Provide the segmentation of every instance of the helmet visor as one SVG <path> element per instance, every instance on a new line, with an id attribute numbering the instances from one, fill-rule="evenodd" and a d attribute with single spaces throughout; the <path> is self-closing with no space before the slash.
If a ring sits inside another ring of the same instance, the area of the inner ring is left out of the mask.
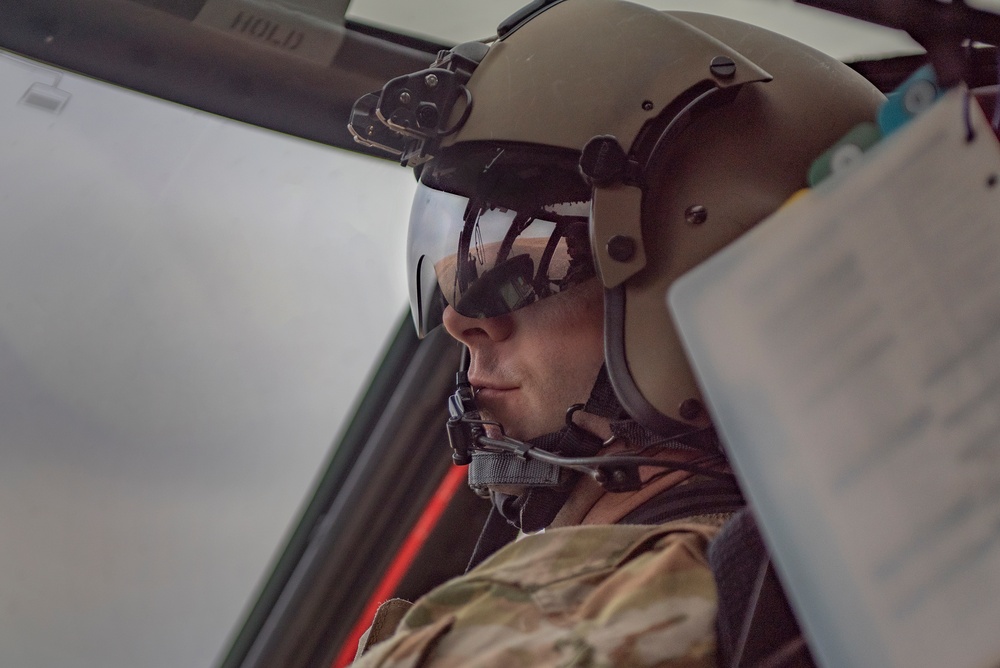
<path id="1" fill-rule="evenodd" d="M 517 205 L 493 203 L 484 198 L 471 198 L 437 189 L 420 182 L 411 211 L 408 241 L 408 267 L 411 309 L 418 333 L 421 337 L 439 324 L 446 304 L 467 317 L 488 318 L 509 313 L 573 286 L 595 275 L 588 240 L 589 202 L 523 203 Z"/>

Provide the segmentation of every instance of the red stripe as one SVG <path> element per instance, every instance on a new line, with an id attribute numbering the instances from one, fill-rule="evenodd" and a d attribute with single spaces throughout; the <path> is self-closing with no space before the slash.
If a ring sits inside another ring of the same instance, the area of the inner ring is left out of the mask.
<path id="1" fill-rule="evenodd" d="M 425 507 L 420 517 L 406 538 L 346 639 L 331 668 L 342 668 L 352 661 L 356 653 L 360 637 L 369 626 L 379 605 L 390 598 L 406 573 L 459 487 L 466 478 L 466 468 L 457 466 L 450 469 Z"/>

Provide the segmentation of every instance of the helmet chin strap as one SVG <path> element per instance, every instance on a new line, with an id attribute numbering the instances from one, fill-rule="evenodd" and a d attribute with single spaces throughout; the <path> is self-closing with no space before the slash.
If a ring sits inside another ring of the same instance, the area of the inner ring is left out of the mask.
<path id="1" fill-rule="evenodd" d="M 671 469 L 682 469 L 715 477 L 730 475 L 694 464 L 633 455 L 597 456 L 610 443 L 574 424 L 571 417 L 578 409 L 610 420 L 614 440 L 620 438 L 637 447 L 658 445 L 665 448 L 700 449 L 717 452 L 713 438 L 706 444 L 702 430 L 666 437 L 652 432 L 628 417 L 615 395 L 605 368 L 601 368 L 586 404 L 571 406 L 567 412 L 566 426 L 556 431 L 527 441 L 520 441 L 503 435 L 503 425 L 482 419 L 475 404 L 475 397 L 466 375 L 467 355 L 458 374 L 458 389 L 449 401 L 450 418 L 447 426 L 456 464 L 469 464 L 469 486 L 479 494 L 491 498 L 496 511 L 511 525 L 525 532 L 537 531 L 549 525 L 568 497 L 580 473 L 590 475 L 608 491 L 619 492 L 638 490 L 642 485 L 638 471 L 639 466 L 654 466 Z M 486 436 L 486 426 L 492 426 L 501 432 L 499 439 Z"/>
<path id="2" fill-rule="evenodd" d="M 554 463 L 525 458 L 509 452 L 494 453 L 481 451 L 474 454 L 469 471 L 469 484 L 476 491 L 487 490 L 497 512 L 510 524 L 524 532 L 536 532 L 548 526 L 565 503 L 581 473 Z M 574 406 L 567 412 L 567 424 L 559 430 L 527 441 L 528 445 L 541 451 L 568 458 L 592 458 L 605 446 L 602 439 L 572 424 L 571 415 L 580 406 Z M 502 458 L 516 466 L 546 468 L 546 480 L 542 483 L 526 475 L 519 480 L 507 483 L 521 488 L 517 493 L 506 493 L 497 488 L 499 483 L 488 479 L 482 467 L 476 466 L 482 457 Z M 594 405 L 594 391 L 584 410 L 609 418 L 604 406 Z M 602 366 L 595 388 L 604 384 L 611 385 Z M 617 405 L 615 413 L 622 410 Z"/>
<path id="3" fill-rule="evenodd" d="M 485 435 L 485 425 L 492 425 L 502 431 L 502 425 L 482 420 L 475 405 L 474 393 L 467 379 L 468 351 L 458 375 L 458 390 L 450 399 L 448 429 L 456 464 L 469 464 L 469 485 L 479 494 L 490 498 L 493 506 L 468 566 L 472 568 L 516 537 L 518 531 L 536 532 L 549 526 L 565 503 L 581 473 L 590 475 L 609 491 L 638 490 L 642 484 L 638 474 L 639 465 L 688 470 L 715 478 L 731 478 L 730 474 L 692 464 L 637 456 L 597 456 L 608 443 L 573 423 L 571 415 L 579 409 L 609 419 L 614 439 L 621 439 L 639 447 L 654 446 L 675 449 L 695 449 L 720 455 L 712 430 L 700 430 L 665 436 L 651 431 L 631 419 L 618 401 L 604 367 L 599 372 L 587 404 L 569 407 L 565 426 L 557 431 L 523 442 L 504 436 L 494 439 Z"/>
<path id="4" fill-rule="evenodd" d="M 509 451 L 476 450 L 472 452 L 469 470 L 469 486 L 478 493 L 489 496 L 494 506 L 491 516 L 500 516 L 509 527 L 526 532 L 536 532 L 548 526 L 565 503 L 580 475 L 579 471 Z M 567 413 L 566 425 L 557 431 L 531 439 L 525 443 L 527 453 L 540 451 L 572 459 L 594 457 L 604 446 L 604 442 L 596 436 L 572 424 L 572 413 L 579 409 L 613 420 L 623 417 L 624 413 L 613 392 L 605 370 L 602 365 L 586 405 L 571 407 Z M 518 490 L 513 493 L 507 492 L 512 487 Z"/>
<path id="5" fill-rule="evenodd" d="M 605 444 L 600 438 L 573 424 L 571 414 L 580 409 L 596 415 L 614 420 L 624 414 L 612 390 L 605 370 L 602 366 L 587 404 L 571 406 L 567 412 L 566 424 L 559 430 L 530 439 L 522 444 L 514 439 L 504 439 L 511 447 L 500 450 L 477 449 L 471 452 L 471 461 L 469 469 L 469 485 L 477 492 L 487 487 L 508 486 L 541 487 L 560 487 L 565 485 L 568 477 L 575 479 L 575 472 L 554 462 L 547 462 L 530 455 L 543 452 L 568 458 L 594 457 Z"/>
<path id="6" fill-rule="evenodd" d="M 475 402 L 475 395 L 467 377 L 469 353 L 466 348 L 457 377 L 456 393 L 449 398 L 449 418 L 447 427 L 455 464 L 469 466 L 469 485 L 478 495 L 491 497 L 495 508 L 510 524 L 524 531 L 537 531 L 548 525 L 565 501 L 580 472 L 559 464 L 564 459 L 592 458 L 605 445 L 600 438 L 574 425 L 570 416 L 581 406 L 571 407 L 564 427 L 554 432 L 523 442 L 504 436 L 502 424 L 482 420 Z M 624 415 L 602 365 L 584 410 L 600 416 L 616 420 Z M 486 436 L 486 427 L 491 425 L 501 432 L 499 440 Z M 512 488 L 516 493 L 505 493 Z"/>
<path id="7" fill-rule="evenodd" d="M 580 410 L 611 420 L 610 426 L 615 439 L 620 438 L 637 447 L 657 446 L 667 449 L 693 449 L 721 456 L 713 428 L 682 429 L 672 434 L 655 433 L 628 417 L 613 391 L 605 367 L 601 368 L 587 404 L 570 406 L 567 412 L 566 427 L 525 442 L 506 436 L 502 424 L 482 418 L 475 400 L 475 394 L 467 376 L 468 354 L 466 350 L 456 381 L 456 391 L 448 400 L 449 417 L 446 426 L 456 465 L 473 465 L 469 483 L 476 489 L 499 485 L 512 485 L 554 487 L 564 483 L 559 468 L 588 474 L 610 492 L 631 491 L 642 487 L 638 472 L 639 466 L 651 466 L 702 474 L 712 477 L 729 476 L 713 469 L 676 461 L 626 454 L 596 456 L 602 447 L 608 444 L 572 422 L 572 413 Z M 487 435 L 487 426 L 499 432 L 498 438 Z"/>

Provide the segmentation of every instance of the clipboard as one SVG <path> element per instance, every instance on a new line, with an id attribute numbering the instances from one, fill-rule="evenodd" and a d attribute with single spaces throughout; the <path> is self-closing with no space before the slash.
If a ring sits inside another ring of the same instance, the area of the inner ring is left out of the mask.
<path id="1" fill-rule="evenodd" d="M 989 124 L 964 89 L 953 89 L 917 118 L 870 150 L 859 164 L 802 195 L 671 286 L 667 300 L 727 452 L 757 516 L 779 574 L 817 660 L 829 668 L 883 666 L 975 668 L 1000 665 L 1000 148 Z"/>

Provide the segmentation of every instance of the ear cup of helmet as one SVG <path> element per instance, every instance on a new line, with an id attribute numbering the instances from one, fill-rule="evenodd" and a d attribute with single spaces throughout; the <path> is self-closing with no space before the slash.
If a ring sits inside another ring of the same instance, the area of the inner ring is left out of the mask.
<path id="1" fill-rule="evenodd" d="M 769 81 L 744 84 L 730 103 L 708 110 L 651 155 L 644 174 L 642 213 L 642 241 L 647 265 L 610 297 L 606 315 L 609 373 L 627 411 L 649 427 L 662 429 L 673 421 L 702 426 L 708 423 L 708 414 L 699 408 L 702 398 L 665 304 L 666 292 L 677 278 L 722 249 L 768 216 L 805 185 L 810 163 L 858 123 L 872 119 L 884 98 L 875 87 L 844 64 L 788 38 L 726 18 L 678 11 L 672 15 L 732 47 L 774 77 Z"/>

